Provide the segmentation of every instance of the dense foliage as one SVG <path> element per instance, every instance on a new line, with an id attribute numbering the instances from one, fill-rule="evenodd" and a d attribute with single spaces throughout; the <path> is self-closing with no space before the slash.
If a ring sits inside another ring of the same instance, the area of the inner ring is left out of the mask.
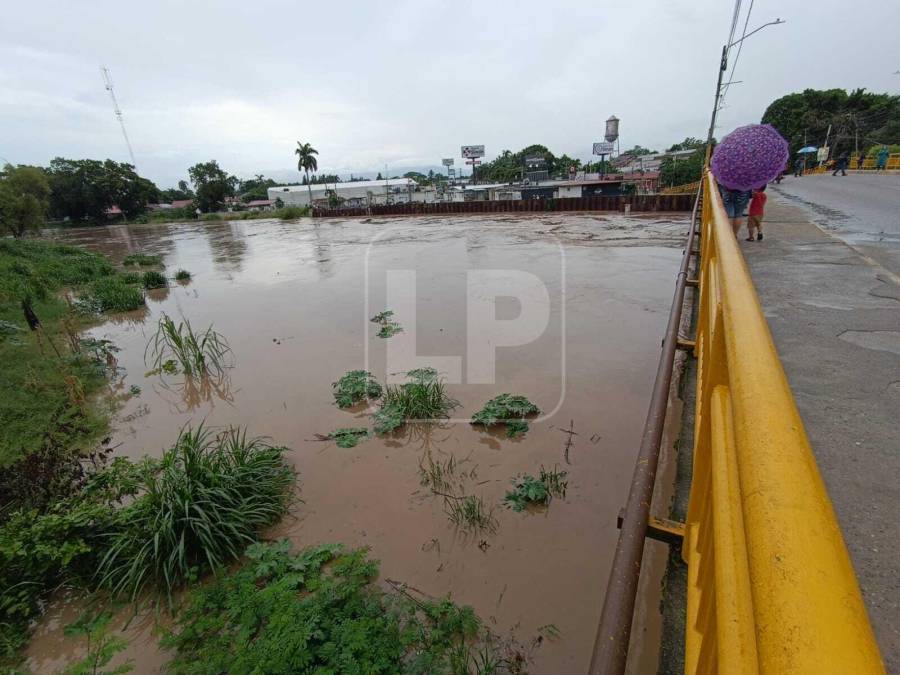
<path id="1" fill-rule="evenodd" d="M 20 237 L 30 230 L 36 230 L 43 225 L 46 212 L 48 208 L 48 200 L 50 189 L 46 176 L 40 168 L 28 166 L 14 166 L 7 164 L 0 173 L 0 235 L 4 231 L 16 237 Z"/>
<path id="2" fill-rule="evenodd" d="M 177 651 L 167 670 L 181 675 L 273 673 L 444 674 L 519 672 L 524 660 L 518 653 L 503 653 L 469 607 L 459 607 L 450 601 L 418 597 L 397 584 L 395 593 L 384 593 L 373 584 L 379 570 L 376 563 L 366 557 L 366 550 L 349 551 L 338 545 L 322 545 L 291 554 L 288 540 L 272 544 L 255 544 L 247 549 L 248 562 L 236 571 L 190 593 L 188 605 L 164 643 Z"/>
<path id="3" fill-rule="evenodd" d="M 195 192 L 194 200 L 198 208 L 204 213 L 217 211 L 224 205 L 226 197 L 233 197 L 239 180 L 220 168 L 216 160 L 196 164 L 188 169 L 188 173 Z"/>
<path id="4" fill-rule="evenodd" d="M 683 185 L 700 180 L 707 152 L 706 142 L 696 138 L 688 137 L 683 141 L 669 147 L 666 152 L 671 152 L 687 150 L 695 150 L 695 152 L 685 157 L 667 157 L 662 160 L 660 167 L 660 185 L 665 186 Z"/>
<path id="5" fill-rule="evenodd" d="M 109 160 L 102 161 L 89 159 L 75 160 L 58 157 L 52 160 L 46 171 L 50 186 L 50 215 L 58 219 L 69 218 L 76 221 L 85 220 L 99 222 L 105 220 L 107 209 L 117 205 L 128 219 L 143 213 L 147 204 L 158 200 L 159 192 L 153 182 L 138 175 L 133 165 Z"/>
<path id="6" fill-rule="evenodd" d="M 842 89 L 817 90 L 807 89 L 802 92 L 789 94 L 772 102 L 763 114 L 762 122 L 771 124 L 788 140 L 792 155 L 804 145 L 823 146 L 830 126 L 829 144 L 832 149 L 831 155 L 835 156 L 845 151 L 855 151 L 857 142 L 861 151 L 876 145 L 900 143 L 900 96 L 870 93 L 861 88 L 848 92 Z"/>

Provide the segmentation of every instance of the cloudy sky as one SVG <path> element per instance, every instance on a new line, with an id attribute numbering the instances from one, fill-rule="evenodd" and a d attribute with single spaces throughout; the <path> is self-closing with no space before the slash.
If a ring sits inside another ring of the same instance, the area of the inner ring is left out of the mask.
<path id="1" fill-rule="evenodd" d="M 706 134 L 720 49 L 728 34 L 733 6 L 731 0 L 556 1 L 432 0 L 355 2 L 127 0 L 9 2 L 0 29 L 0 159 L 17 163 L 45 164 L 54 156 L 127 159 L 127 152 L 98 69 L 109 66 L 140 172 L 166 187 L 185 177 L 187 165 L 215 157 L 229 171 L 245 177 L 260 171 L 286 180 L 293 176 L 295 140 L 310 141 L 319 151 L 321 170 L 343 174 L 433 166 L 446 156 L 458 157 L 460 144 L 484 144 L 489 158 L 501 151 L 541 142 L 553 151 L 587 159 L 608 115 L 620 116 L 622 148 L 638 143 L 658 150 L 682 138 Z M 757 120 L 773 98 L 805 88 L 858 87 L 897 94 L 900 89 L 900 52 L 895 34 L 900 21 L 899 0 L 755 0 L 749 27 L 780 17 L 788 23 L 767 28 L 746 41 L 734 78 L 744 82 L 730 89 L 717 134 Z M 739 33 L 750 1 L 744 0 Z"/>

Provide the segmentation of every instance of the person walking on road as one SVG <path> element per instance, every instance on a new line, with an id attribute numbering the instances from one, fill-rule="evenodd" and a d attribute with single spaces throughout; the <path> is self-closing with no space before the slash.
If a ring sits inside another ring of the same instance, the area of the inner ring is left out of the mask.
<path id="1" fill-rule="evenodd" d="M 730 189 L 720 186 L 720 192 L 726 213 L 731 223 L 735 238 L 739 236 L 739 232 L 743 224 L 743 219 L 744 213 L 751 196 L 751 192 L 743 190 Z"/>
<path id="2" fill-rule="evenodd" d="M 847 176 L 846 170 L 849 164 L 849 157 L 847 152 L 845 150 L 839 157 L 836 162 L 834 170 L 832 174 L 835 177 L 840 170 L 842 176 Z"/>
<path id="3" fill-rule="evenodd" d="M 748 215 L 748 225 L 747 223 L 748 235 L 746 241 L 754 241 L 754 229 L 755 231 L 755 240 L 760 242 L 763 238 L 762 225 L 767 195 L 765 194 L 766 186 L 764 185 L 752 193 Z"/>
<path id="4" fill-rule="evenodd" d="M 889 155 L 889 150 L 887 145 L 883 145 L 881 149 L 877 154 L 876 169 L 878 171 L 885 171 Z"/>
<path id="5" fill-rule="evenodd" d="M 856 169 L 858 170 L 862 170 L 865 159 L 865 155 L 863 153 L 859 153 L 856 160 Z"/>
<path id="6" fill-rule="evenodd" d="M 800 157 L 795 160 L 794 165 L 794 177 L 802 177 L 804 171 L 805 159 L 802 157 Z"/>

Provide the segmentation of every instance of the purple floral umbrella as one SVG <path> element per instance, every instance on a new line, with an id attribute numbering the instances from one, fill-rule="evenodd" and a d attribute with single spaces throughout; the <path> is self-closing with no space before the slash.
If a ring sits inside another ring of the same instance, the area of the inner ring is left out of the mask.
<path id="1" fill-rule="evenodd" d="M 726 188 L 736 190 L 749 190 L 761 187 L 777 177 L 787 165 L 789 154 L 788 142 L 770 124 L 754 124 L 737 128 L 723 138 L 714 151 L 711 162 L 711 169 L 718 182 Z"/>

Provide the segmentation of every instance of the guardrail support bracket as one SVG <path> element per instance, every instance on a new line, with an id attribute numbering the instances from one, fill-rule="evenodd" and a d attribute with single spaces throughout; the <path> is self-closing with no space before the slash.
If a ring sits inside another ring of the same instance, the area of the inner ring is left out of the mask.
<path id="1" fill-rule="evenodd" d="M 684 351 L 693 351 L 696 346 L 696 342 L 693 340 L 686 339 L 679 337 L 676 344 L 677 349 Z"/>
<path id="2" fill-rule="evenodd" d="M 684 523 L 667 519 L 650 516 L 649 518 L 646 536 L 652 539 L 669 544 L 680 544 L 683 540 L 685 527 Z M 617 527 L 621 528 L 624 517 L 624 509 L 620 509 L 617 519 Z"/>

